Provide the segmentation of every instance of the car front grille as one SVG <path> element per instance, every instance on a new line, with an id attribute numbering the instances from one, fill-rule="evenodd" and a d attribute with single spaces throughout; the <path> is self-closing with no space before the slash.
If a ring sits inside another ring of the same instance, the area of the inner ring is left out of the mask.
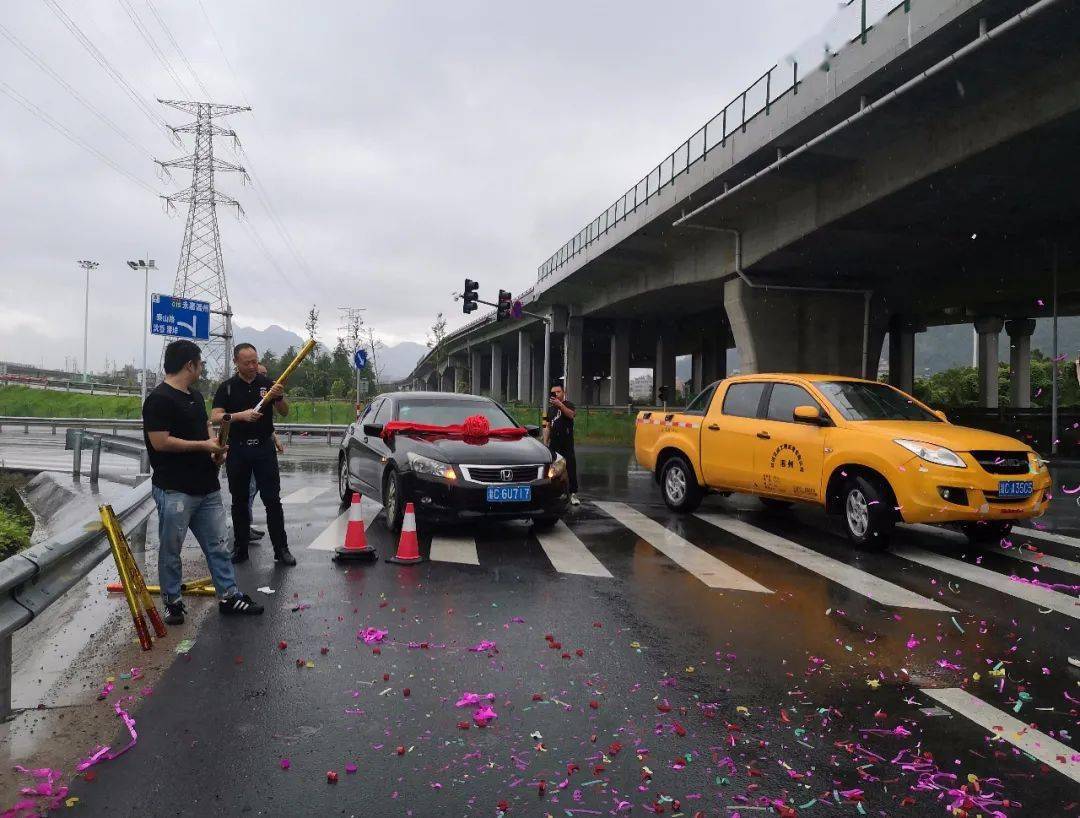
<path id="1" fill-rule="evenodd" d="M 461 465 L 460 467 L 466 480 L 479 483 L 492 484 L 501 484 L 519 482 L 529 482 L 542 478 L 544 466 L 539 464 L 532 465 L 496 466 Z"/>
<path id="2" fill-rule="evenodd" d="M 983 450 L 971 451 L 971 454 L 983 469 L 987 472 L 993 474 L 1016 475 L 1030 473 L 1030 466 L 1027 452 Z"/>

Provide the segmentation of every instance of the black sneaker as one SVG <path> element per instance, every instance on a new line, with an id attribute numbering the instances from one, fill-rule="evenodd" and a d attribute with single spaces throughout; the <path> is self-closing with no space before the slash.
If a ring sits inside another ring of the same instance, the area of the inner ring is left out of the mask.
<path id="1" fill-rule="evenodd" d="M 264 610 L 262 606 L 256 603 L 248 596 L 242 593 L 237 593 L 227 598 L 219 601 L 219 612 L 226 615 L 261 615 Z"/>
<path id="2" fill-rule="evenodd" d="M 179 625 L 184 623 L 186 608 L 182 600 L 177 600 L 176 602 L 170 603 L 165 603 L 165 611 L 164 622 L 168 625 Z"/>
<path id="3" fill-rule="evenodd" d="M 246 546 L 244 549 L 234 548 L 233 554 L 230 561 L 234 564 L 239 564 L 245 562 L 249 559 L 249 557 Z"/>
<path id="4" fill-rule="evenodd" d="M 265 532 L 261 530 L 253 528 L 249 528 L 249 542 L 255 543 L 260 540 L 265 536 Z"/>
<path id="5" fill-rule="evenodd" d="M 275 550 L 274 557 L 275 562 L 280 562 L 287 566 L 294 566 L 297 564 L 295 558 L 287 547 L 280 550 Z"/>

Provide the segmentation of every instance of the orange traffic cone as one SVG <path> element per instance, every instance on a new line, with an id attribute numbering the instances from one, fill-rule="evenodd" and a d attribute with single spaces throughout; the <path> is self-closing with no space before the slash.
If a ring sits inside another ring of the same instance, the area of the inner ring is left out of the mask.
<path id="1" fill-rule="evenodd" d="M 412 565 L 424 561 L 419 552 L 419 547 L 416 529 L 415 511 L 413 503 L 409 501 L 406 505 L 397 553 L 394 557 L 388 557 L 386 561 L 393 563 Z"/>
<path id="2" fill-rule="evenodd" d="M 346 534 L 344 544 L 335 550 L 334 561 L 344 561 L 373 560 L 377 559 L 377 551 L 367 543 L 362 514 L 361 496 L 358 492 L 353 494 L 352 501 L 350 508 Z"/>

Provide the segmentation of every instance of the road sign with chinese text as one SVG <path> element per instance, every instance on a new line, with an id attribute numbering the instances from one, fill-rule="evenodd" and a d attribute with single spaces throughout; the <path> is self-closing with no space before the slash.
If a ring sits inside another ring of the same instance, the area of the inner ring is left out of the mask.
<path id="1" fill-rule="evenodd" d="M 150 310 L 150 330 L 152 334 L 167 336 L 179 339 L 199 340 L 204 341 L 209 339 L 210 317 L 210 306 L 208 302 L 176 297 L 170 295 L 153 293 L 151 297 Z"/>

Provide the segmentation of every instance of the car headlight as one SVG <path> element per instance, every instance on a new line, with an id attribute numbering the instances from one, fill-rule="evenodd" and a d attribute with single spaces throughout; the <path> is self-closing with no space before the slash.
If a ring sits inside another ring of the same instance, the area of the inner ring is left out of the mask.
<path id="1" fill-rule="evenodd" d="M 556 454 L 555 460 L 550 465 L 547 471 L 547 475 L 548 479 L 555 479 L 566 472 L 566 463 L 565 459 L 562 455 Z"/>
<path id="2" fill-rule="evenodd" d="M 446 463 L 411 452 L 407 454 L 408 462 L 412 471 L 416 474 L 434 476 L 449 480 L 456 480 L 456 474 L 452 466 Z"/>
<path id="3" fill-rule="evenodd" d="M 947 448 L 923 442 L 904 439 L 895 439 L 894 442 L 911 452 L 921 459 L 934 464 L 958 468 L 966 468 L 965 462 L 954 452 Z"/>
<path id="4" fill-rule="evenodd" d="M 1047 469 L 1049 461 L 1044 459 L 1035 453 L 1029 453 L 1029 461 L 1031 465 L 1031 469 L 1033 473 L 1044 471 Z"/>

